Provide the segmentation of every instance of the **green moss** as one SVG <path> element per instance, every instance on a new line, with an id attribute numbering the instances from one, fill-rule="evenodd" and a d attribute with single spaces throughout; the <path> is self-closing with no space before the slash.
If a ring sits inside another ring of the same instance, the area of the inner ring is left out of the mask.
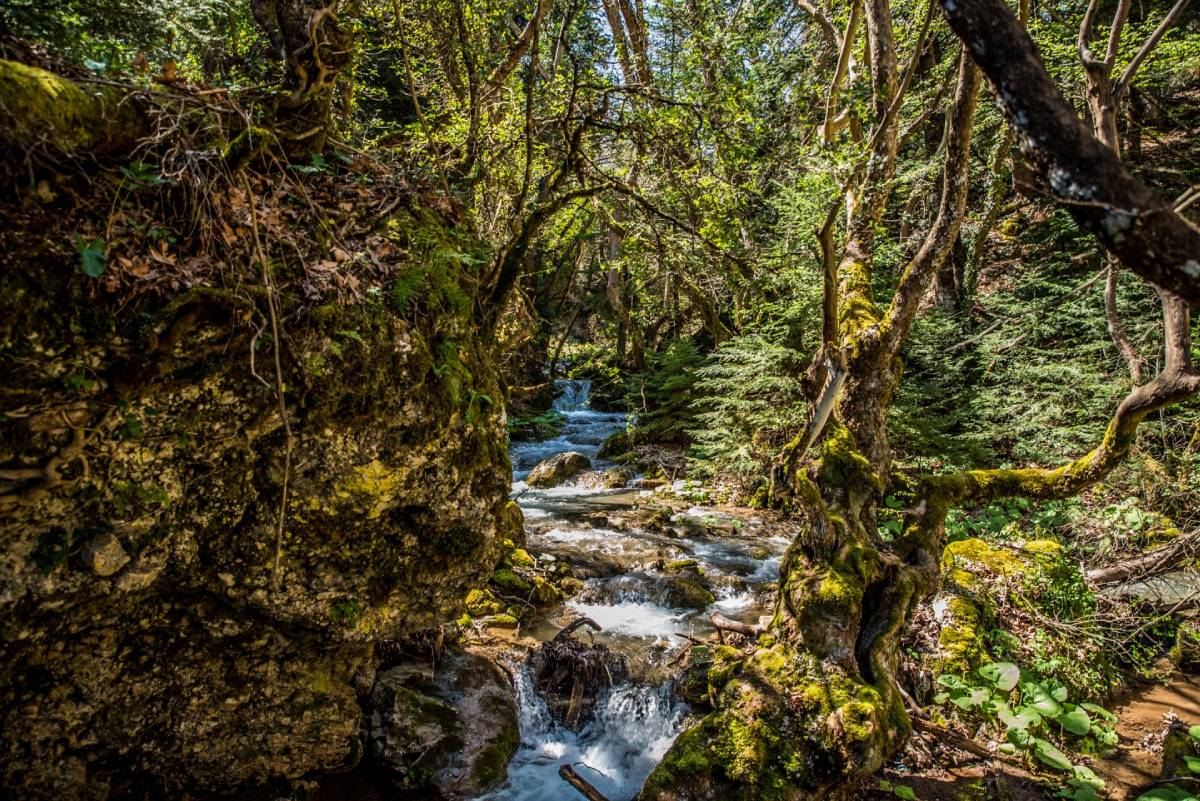
<path id="1" fill-rule="evenodd" d="M 942 567 L 944 571 L 950 571 L 957 567 L 962 567 L 969 570 L 982 568 L 1001 576 L 1014 576 L 1020 574 L 1025 568 L 1025 562 L 1017 555 L 1006 549 L 992 546 L 977 537 L 947 544 L 943 552 Z"/>
<path id="2" fill-rule="evenodd" d="M 533 580 L 532 600 L 539 606 L 551 606 L 562 602 L 563 598 L 562 592 L 547 580 L 540 576 L 535 576 Z"/>
<path id="3" fill-rule="evenodd" d="M 473 589 L 468 594 L 465 600 L 465 606 L 469 614 L 475 617 L 480 617 L 497 613 L 502 609 L 502 605 L 489 590 Z"/>
<path id="4" fill-rule="evenodd" d="M 537 565 L 535 561 L 527 551 L 521 548 L 515 548 L 507 555 L 507 560 L 509 564 L 516 567 L 533 568 Z"/>
<path id="5" fill-rule="evenodd" d="M 694 573 L 699 574 L 701 571 L 697 561 L 693 559 L 683 559 L 681 560 L 676 560 L 666 563 L 664 568 L 667 572 L 674 573 Z"/>
<path id="6" fill-rule="evenodd" d="M 490 580 L 505 593 L 525 597 L 532 591 L 533 585 L 508 568 L 500 568 L 493 573 Z"/>
<path id="7" fill-rule="evenodd" d="M 1045 539 L 1035 539 L 1025 543 L 1022 549 L 1027 552 L 1039 555 L 1055 556 L 1056 557 L 1062 554 L 1063 548 L 1061 544 L 1053 540 Z"/>

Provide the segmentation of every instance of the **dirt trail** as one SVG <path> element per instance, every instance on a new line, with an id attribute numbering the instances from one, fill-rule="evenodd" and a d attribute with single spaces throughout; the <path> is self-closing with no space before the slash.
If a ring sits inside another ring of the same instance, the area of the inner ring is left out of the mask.
<path id="1" fill-rule="evenodd" d="M 1107 781 L 1108 796 L 1116 801 L 1133 801 L 1153 783 L 1163 777 L 1162 754 L 1162 740 L 1166 727 L 1165 716 L 1172 712 L 1187 725 L 1200 724 L 1200 676 L 1175 673 L 1166 684 L 1155 684 L 1134 690 L 1126 701 L 1114 709 L 1118 717 L 1117 730 L 1120 740 L 1117 753 L 1110 759 L 1096 760 L 1095 771 Z"/>

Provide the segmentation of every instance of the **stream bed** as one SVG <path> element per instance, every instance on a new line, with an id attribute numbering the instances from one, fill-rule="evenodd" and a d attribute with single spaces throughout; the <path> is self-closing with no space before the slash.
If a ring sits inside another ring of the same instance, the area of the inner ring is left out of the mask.
<path id="1" fill-rule="evenodd" d="M 557 773 L 561 764 L 569 764 L 612 801 L 631 799 L 687 723 L 691 709 L 671 693 L 670 665 L 691 638 L 711 634 L 710 615 L 718 611 L 730 618 L 755 622 L 764 611 L 763 592 L 775 584 L 786 539 L 771 535 L 761 520 L 738 511 L 698 505 L 686 506 L 673 514 L 680 523 L 666 534 L 646 526 L 643 506 L 656 500 L 654 490 L 634 488 L 595 489 L 586 476 L 551 489 L 530 488 L 524 480 L 532 468 L 548 457 L 567 451 L 581 452 L 593 462 L 592 474 L 613 466 L 596 457 L 605 438 L 626 425 L 626 415 L 591 409 L 589 381 L 559 381 L 555 407 L 566 419 L 560 434 L 544 441 L 513 443 L 514 495 L 525 514 L 528 552 L 540 560 L 567 560 L 586 585 L 577 595 L 521 633 L 545 642 L 567 623 L 583 615 L 601 625 L 601 632 L 575 634 L 584 639 L 591 636 L 628 660 L 629 673 L 600 699 L 591 720 L 576 733 L 555 722 L 542 698 L 535 692 L 528 668 L 515 664 L 522 744 L 510 764 L 508 782 L 485 797 L 491 801 L 575 801 L 582 796 Z M 695 559 L 716 600 L 703 609 L 673 605 L 672 585 L 662 573 L 664 561 Z"/>

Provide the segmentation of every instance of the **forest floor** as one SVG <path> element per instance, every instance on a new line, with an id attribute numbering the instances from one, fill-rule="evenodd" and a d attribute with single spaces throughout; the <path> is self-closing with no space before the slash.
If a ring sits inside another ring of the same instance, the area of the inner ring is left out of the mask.
<path id="1" fill-rule="evenodd" d="M 894 787 L 909 787 L 918 801 L 1032 801 L 1056 797 L 1059 786 L 1008 761 L 982 759 L 928 733 L 915 733 L 898 759 L 879 775 L 863 783 L 863 797 L 873 799 L 896 798 L 896 792 L 880 789 L 880 779 Z M 1164 766 L 1164 738 L 1174 721 L 1200 722 L 1200 677 L 1176 672 L 1165 673 L 1165 680 L 1130 686 L 1112 708 L 1119 720 L 1116 727 L 1120 740 L 1115 752 L 1108 758 L 1092 760 L 1091 768 L 1106 782 L 1105 797 L 1114 801 L 1134 801 L 1156 783 L 1173 773 Z M 1167 672 L 1171 666 L 1164 662 L 1162 668 Z"/>

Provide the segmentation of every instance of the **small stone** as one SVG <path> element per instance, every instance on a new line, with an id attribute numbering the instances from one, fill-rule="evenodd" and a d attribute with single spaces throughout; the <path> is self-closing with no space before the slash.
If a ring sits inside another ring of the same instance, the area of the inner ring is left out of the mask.
<path id="1" fill-rule="evenodd" d="M 110 532 L 104 532 L 93 537 L 84 544 L 82 551 L 82 558 L 89 569 L 99 577 L 110 577 L 119 571 L 130 561 L 130 557 L 114 534 Z"/>

